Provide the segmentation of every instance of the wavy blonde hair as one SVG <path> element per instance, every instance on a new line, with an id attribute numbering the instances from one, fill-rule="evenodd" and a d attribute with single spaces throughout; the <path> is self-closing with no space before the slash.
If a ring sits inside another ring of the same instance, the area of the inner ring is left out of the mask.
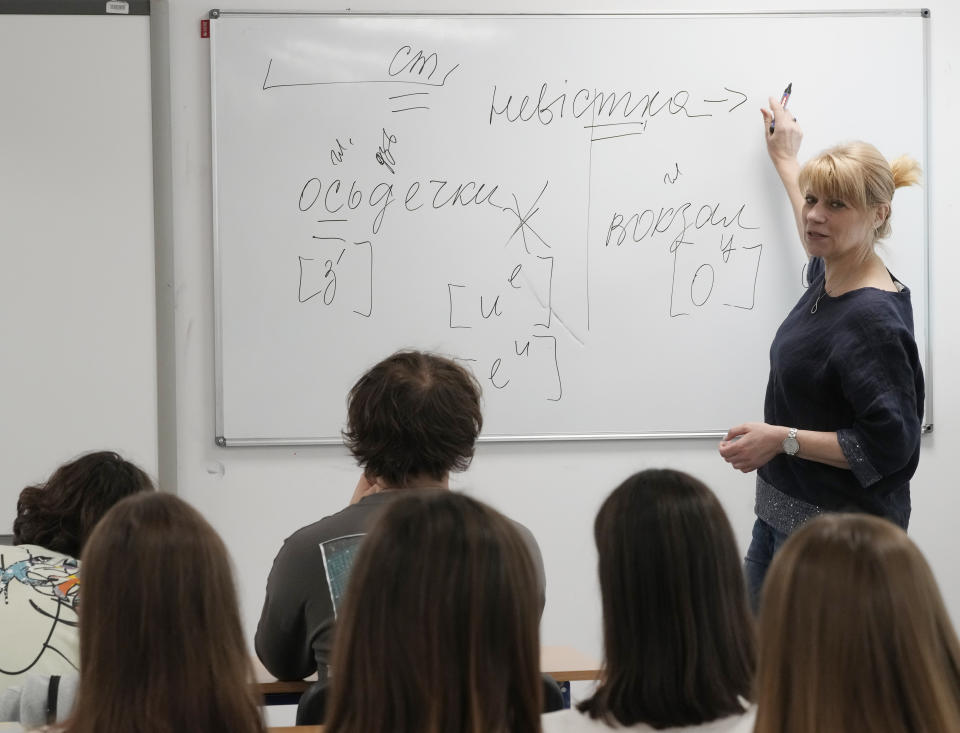
<path id="1" fill-rule="evenodd" d="M 900 156 L 889 162 L 872 144 L 857 141 L 839 145 L 824 151 L 806 163 L 799 173 L 799 185 L 802 193 L 812 191 L 822 196 L 838 199 L 857 209 L 865 209 L 886 205 L 887 211 L 884 220 L 875 231 L 874 242 L 890 235 L 890 206 L 896 188 L 918 184 L 921 180 L 921 169 L 919 163 L 909 156 Z"/>
<path id="2" fill-rule="evenodd" d="M 899 527 L 873 516 L 834 514 L 813 519 L 792 536 L 774 558 L 763 590 L 759 623 L 760 650 L 755 692 L 758 709 L 755 733 L 819 733 L 839 731 L 868 731 L 872 733 L 935 733 L 960 730 L 960 646 L 933 575 L 921 552 Z"/>

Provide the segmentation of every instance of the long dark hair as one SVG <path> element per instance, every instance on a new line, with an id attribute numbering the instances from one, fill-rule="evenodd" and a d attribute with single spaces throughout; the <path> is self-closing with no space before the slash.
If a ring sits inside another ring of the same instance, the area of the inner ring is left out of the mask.
<path id="1" fill-rule="evenodd" d="M 413 492 L 391 502 L 362 545 L 351 574 L 344 610 L 338 621 L 333 654 L 331 692 L 325 728 L 326 733 L 492 733 L 540 733 L 542 685 L 539 669 L 539 605 L 534 567 L 526 544 L 509 520 L 478 501 L 446 491 Z"/>
<path id="2" fill-rule="evenodd" d="M 730 523 L 715 495 L 702 482 L 678 470 L 645 470 L 626 479 L 605 501 L 596 517 L 595 528 L 603 609 L 605 662 L 601 681 L 594 695 L 578 707 L 592 717 L 629 727 L 641 722 L 657 728 L 697 725 L 743 711 L 742 698 L 749 698 L 755 662 L 755 636 L 739 555 Z"/>
<path id="3" fill-rule="evenodd" d="M 94 531 L 82 557 L 82 599 L 80 611 L 80 685 L 74 713 L 65 726 L 69 733 L 101 733 L 108 730 L 135 733 L 177 733 L 188 730 L 263 733 L 264 729 L 253 687 L 253 674 L 240 623 L 235 589 L 226 549 L 218 535 L 196 510 L 170 493 L 145 493 L 127 498 L 111 509 Z"/>
<path id="4" fill-rule="evenodd" d="M 900 733 L 960 731 L 960 645 L 929 564 L 904 531 L 887 521 L 873 516 L 833 514 L 814 518 L 794 533 L 774 558 L 763 588 L 760 613 L 760 660 L 757 673 L 757 733 L 819 733 L 823 731 L 869 731 L 873 733 Z"/>
<path id="5" fill-rule="evenodd" d="M 400 351 L 379 362 L 364 374 L 351 389 L 348 399 L 348 428 L 343 432 L 345 443 L 368 475 L 381 478 L 391 488 L 404 487 L 410 479 L 421 475 L 440 481 L 450 472 L 465 470 L 471 462 L 477 437 L 482 427 L 479 384 L 470 372 L 452 360 L 438 355 L 417 351 Z"/>
<path id="6" fill-rule="evenodd" d="M 22 490 L 17 503 L 17 516 L 13 523 L 14 544 L 34 544 L 56 552 L 79 558 L 88 537 L 105 513 L 119 500 L 134 493 L 154 490 L 153 482 L 141 469 L 112 451 L 91 452 L 59 467 L 44 484 L 26 487 Z"/>

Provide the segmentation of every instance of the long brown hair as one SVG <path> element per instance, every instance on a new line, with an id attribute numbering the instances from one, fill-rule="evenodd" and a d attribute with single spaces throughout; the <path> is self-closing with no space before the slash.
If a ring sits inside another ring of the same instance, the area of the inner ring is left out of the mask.
<path id="1" fill-rule="evenodd" d="M 79 558 L 85 543 L 95 526 L 109 509 L 121 499 L 134 493 L 154 490 L 153 482 L 140 468 L 111 451 L 99 451 L 83 455 L 59 467 L 45 483 L 23 488 L 17 503 L 17 516 L 13 524 L 14 544 L 35 544 L 53 551 Z"/>
<path id="2" fill-rule="evenodd" d="M 226 550 L 219 536 L 197 511 L 172 494 L 144 493 L 125 499 L 110 510 L 94 531 L 82 557 L 82 596 L 80 614 L 80 685 L 74 714 L 65 727 L 71 733 L 102 733 L 107 730 L 128 733 L 180 733 L 184 731 L 264 733 L 254 689 L 252 668 L 241 629 L 234 584 Z"/>
<path id="3" fill-rule="evenodd" d="M 445 491 L 425 491 L 394 499 L 365 539 L 353 567 L 344 608 L 337 625 L 333 656 L 330 702 L 325 727 L 326 733 L 539 733 L 542 691 L 539 664 L 537 579 L 528 549 L 513 524 L 492 509 L 470 498 Z"/>
<path id="4" fill-rule="evenodd" d="M 594 695 L 578 707 L 592 717 L 629 727 L 641 722 L 656 728 L 692 726 L 745 711 L 741 700 L 750 696 L 755 660 L 754 627 L 735 538 L 727 516 L 715 495 L 702 482 L 683 472 L 666 469 L 652 469 L 635 474 L 622 483 L 603 503 L 595 522 L 603 612 L 605 662 L 601 681 Z"/>
<path id="5" fill-rule="evenodd" d="M 762 594 L 760 616 L 760 658 L 757 677 L 757 733 L 822 733 L 826 731 L 869 731 L 873 733 L 937 733 L 960 730 L 960 647 L 931 570 L 919 550 L 901 529 L 886 520 L 864 515 L 826 515 L 809 521 L 786 542 L 772 562 Z"/>

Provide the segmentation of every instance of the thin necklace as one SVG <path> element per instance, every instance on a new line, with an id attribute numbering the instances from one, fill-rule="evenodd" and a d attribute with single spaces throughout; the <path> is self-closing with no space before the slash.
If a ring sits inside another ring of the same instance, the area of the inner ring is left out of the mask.
<path id="1" fill-rule="evenodd" d="M 813 305 L 810 310 L 811 315 L 817 313 L 819 303 L 822 298 L 827 294 L 825 286 L 825 278 L 824 281 L 821 292 L 817 297 Z"/>
<path id="2" fill-rule="evenodd" d="M 829 294 L 826 289 L 826 274 L 825 272 L 821 293 L 817 297 L 810 311 L 811 314 L 815 314 L 818 309 L 819 303 L 821 299 Z M 835 292 L 841 293 L 843 292 L 842 285 L 835 288 Z"/>

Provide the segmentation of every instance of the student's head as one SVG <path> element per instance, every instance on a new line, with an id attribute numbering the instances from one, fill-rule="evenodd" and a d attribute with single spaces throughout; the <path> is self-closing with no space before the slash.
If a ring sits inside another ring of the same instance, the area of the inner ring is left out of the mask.
<path id="1" fill-rule="evenodd" d="M 760 616 L 760 653 L 756 691 L 758 710 L 756 733 L 821 733 L 825 731 L 869 731 L 875 733 L 960 730 L 960 649 L 932 572 L 918 549 L 901 529 L 882 519 L 861 515 L 826 515 L 810 521 L 790 538 L 773 559 L 762 593 Z"/>
<path id="2" fill-rule="evenodd" d="M 599 558 L 599 576 L 603 608 L 605 660 L 602 679 L 594 696 L 579 706 L 592 717 L 629 726 L 642 722 L 657 728 L 691 726 L 744 711 L 740 699 L 749 697 L 755 660 L 754 629 L 737 547 L 731 526 L 717 498 L 703 483 L 685 473 L 667 469 L 641 471 L 624 481 L 604 502 L 595 521 L 595 537 Z"/>
<path id="3" fill-rule="evenodd" d="M 80 622 L 80 690 L 69 733 L 98 733 L 102 731 L 230 731 L 234 733 L 262 733 L 263 729 L 252 685 L 251 665 L 240 624 L 236 595 L 227 552 L 219 536 L 195 509 L 173 495 L 156 492 L 133 495 L 114 506 L 95 529 L 83 553 Z"/>
<path id="4" fill-rule="evenodd" d="M 348 400 L 348 425 L 344 434 L 345 442 L 366 474 L 393 488 L 405 487 L 413 479 L 444 480 L 451 471 L 466 470 L 472 458 L 476 439 L 482 426 L 479 383 L 468 371 L 450 359 L 418 351 L 400 351 L 381 361 L 364 374 L 351 389 Z"/>
<path id="5" fill-rule="evenodd" d="M 89 453 L 59 467 L 45 483 L 24 488 L 20 494 L 17 504 L 17 515 L 13 527 L 15 544 L 31 544 L 74 557 L 79 557 L 86 541 L 101 518 L 116 502 L 134 493 L 154 490 L 151 479 L 139 468 L 110 450 Z"/>
<path id="6" fill-rule="evenodd" d="M 391 503 L 365 538 L 353 568 L 344 607 L 338 621 L 332 664 L 332 687 L 324 729 L 329 733 L 364 733 L 389 730 L 393 733 L 539 733 L 542 687 L 539 666 L 538 622 L 540 609 L 534 567 L 527 546 L 511 522 L 484 504 L 451 492 L 413 492 Z"/>
<path id="7" fill-rule="evenodd" d="M 892 199 L 896 188 L 915 184 L 920 182 L 920 167 L 916 161 L 906 156 L 901 156 L 890 162 L 871 144 L 857 141 L 836 146 L 819 154 L 804 165 L 799 176 L 799 186 L 808 203 L 804 210 L 806 215 L 811 197 L 835 207 L 838 202 L 858 213 L 864 220 L 867 231 L 864 244 L 870 248 L 877 241 L 889 236 L 891 230 L 889 222 Z"/>

